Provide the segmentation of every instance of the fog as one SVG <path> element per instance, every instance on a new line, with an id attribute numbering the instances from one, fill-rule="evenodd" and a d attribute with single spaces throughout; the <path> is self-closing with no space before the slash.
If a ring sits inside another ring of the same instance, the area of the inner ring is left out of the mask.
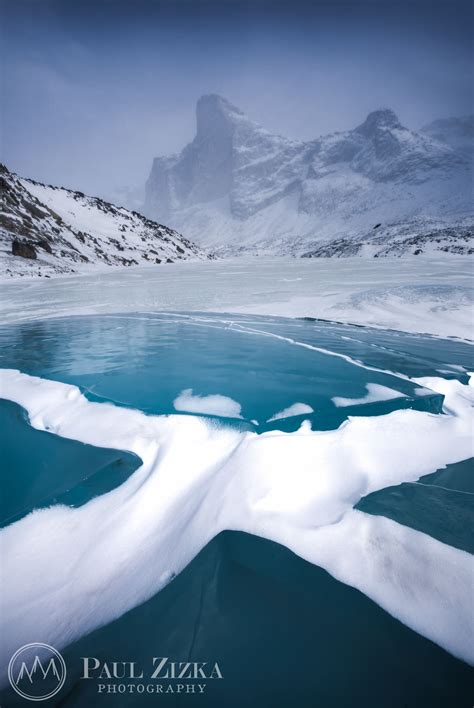
<path id="1" fill-rule="evenodd" d="M 18 174 L 112 198 L 121 187 L 142 188 L 154 156 L 179 151 L 194 136 L 195 102 L 202 93 L 220 93 L 270 130 L 298 139 L 310 139 L 324 133 L 351 128 L 363 121 L 369 111 L 382 107 L 392 107 L 406 126 L 417 128 L 435 118 L 472 113 L 471 4 L 460 0 L 453 2 L 339 0 L 320 2 L 255 0 L 251 2 L 187 0 L 162 1 L 80 0 L 2 0 L 2 160 Z"/>

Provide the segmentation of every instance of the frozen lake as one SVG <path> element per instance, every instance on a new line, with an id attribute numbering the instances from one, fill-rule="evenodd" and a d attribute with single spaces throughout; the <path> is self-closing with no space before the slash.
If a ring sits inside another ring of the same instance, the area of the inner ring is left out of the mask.
<path id="1" fill-rule="evenodd" d="M 300 660 L 307 669 L 299 675 L 299 705 L 310 705 L 310 696 L 332 691 L 332 677 L 343 673 L 346 687 L 362 706 L 388 694 L 380 705 L 398 707 L 401 687 L 417 696 L 422 688 L 412 662 L 419 656 L 431 668 L 416 705 L 427 705 L 455 689 L 463 701 L 469 690 L 467 662 L 472 661 L 472 539 L 469 522 L 472 496 L 471 435 L 473 390 L 467 373 L 472 367 L 472 345 L 456 340 L 327 322 L 252 315 L 183 312 L 112 313 L 28 320 L 0 326 L 0 442 L 4 455 L 0 539 L 3 547 L 2 650 L 5 656 L 37 636 L 66 652 L 70 666 L 79 667 L 81 656 L 125 656 L 129 645 L 142 660 L 157 650 L 197 661 L 217 656 L 229 683 L 208 693 L 205 705 L 220 706 L 230 689 L 237 707 L 244 699 L 240 655 L 248 645 L 254 647 L 260 661 L 243 664 L 261 706 L 287 706 L 289 693 L 266 700 L 265 689 L 273 675 Z M 72 668 L 64 704 L 94 703 L 94 685 L 80 681 Z M 268 648 L 268 627 L 278 642 Z M 336 694 L 332 706 L 345 705 Z M 11 690 L 4 699 L 15 706 Z"/>
<path id="2" fill-rule="evenodd" d="M 342 708 L 349 693 L 355 704 L 397 708 L 409 694 L 421 707 L 468 697 L 473 630 L 470 606 L 473 573 L 472 506 L 472 406 L 474 395 L 468 372 L 473 370 L 471 329 L 472 263 L 465 259 L 412 259 L 404 261 L 253 259 L 123 270 L 38 281 L 0 283 L 0 443 L 3 452 L 0 542 L 3 548 L 2 651 L 6 659 L 15 647 L 40 637 L 66 653 L 69 667 L 64 706 L 94 704 L 96 683 L 78 680 L 81 655 L 126 660 L 129 649 L 140 662 L 156 654 L 222 662 L 226 681 L 207 694 L 205 706 L 243 705 L 248 681 L 260 706 L 312 705 L 312 696 L 332 696 L 330 705 Z M 298 685 L 267 696 L 268 685 L 287 670 L 299 675 Z M 417 661 L 429 669 L 420 682 Z M 333 689 L 344 678 L 344 697 Z M 6 691 L 5 702 L 15 706 L 14 695 Z M 141 700 L 131 693 L 130 706 Z"/>
<path id="3" fill-rule="evenodd" d="M 473 315 L 473 281 L 474 259 L 467 257 L 446 256 L 392 259 L 366 259 L 358 258 L 334 259 L 252 258 L 207 262 L 186 262 L 155 267 L 137 267 L 119 270 L 108 268 L 100 272 L 50 279 L 7 281 L 0 283 L 0 320 L 6 323 L 61 315 L 156 311 L 189 311 L 238 312 L 291 317 L 312 317 L 472 339 Z"/>

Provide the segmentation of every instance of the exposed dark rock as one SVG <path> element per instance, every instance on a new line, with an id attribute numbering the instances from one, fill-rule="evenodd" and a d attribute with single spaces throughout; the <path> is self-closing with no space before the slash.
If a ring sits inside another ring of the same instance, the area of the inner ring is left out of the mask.
<path id="1" fill-rule="evenodd" d="M 36 242 L 36 245 L 51 254 L 52 254 L 52 249 L 51 245 L 47 240 L 43 239 Z"/>
<path id="2" fill-rule="evenodd" d="M 37 259 L 37 254 L 35 249 L 33 245 L 27 242 L 23 242 L 16 240 L 12 240 L 12 254 L 15 256 L 19 256 L 24 258 L 33 259 Z"/>
<path id="3" fill-rule="evenodd" d="M 303 254 L 303 258 L 340 257 L 346 257 L 360 255 L 363 247 L 367 247 L 374 258 L 390 256 L 398 257 L 409 254 L 417 256 L 434 249 L 439 251 L 461 255 L 468 255 L 472 248 L 472 225 L 442 226 L 431 227 L 409 222 L 405 224 L 386 225 L 384 231 L 374 234 L 373 229 L 365 234 L 358 237 L 347 237 L 319 243 L 311 250 Z"/>
<path id="4" fill-rule="evenodd" d="M 48 215 L 46 211 L 37 207 L 32 201 L 28 205 L 28 209 L 31 214 L 35 217 L 40 219 L 44 218 Z"/>

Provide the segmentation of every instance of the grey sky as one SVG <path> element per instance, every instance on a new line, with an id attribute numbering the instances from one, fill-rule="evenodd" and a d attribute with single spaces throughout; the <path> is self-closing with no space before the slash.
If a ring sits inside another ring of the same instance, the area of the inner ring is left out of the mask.
<path id="1" fill-rule="evenodd" d="M 95 194 L 112 195 L 120 185 L 141 186 L 147 177 L 153 156 L 178 151 L 194 136 L 194 105 L 202 93 L 221 93 L 269 130 L 308 140 L 323 133 L 350 128 L 361 122 L 369 111 L 382 107 L 393 107 L 405 125 L 416 128 L 435 118 L 472 113 L 472 25 L 471 4 L 462 0 L 411 0 L 360 0 L 304 1 L 254 0 L 250 1 L 160 0 L 3 0 L 2 158 L 10 168 L 26 176 Z"/>

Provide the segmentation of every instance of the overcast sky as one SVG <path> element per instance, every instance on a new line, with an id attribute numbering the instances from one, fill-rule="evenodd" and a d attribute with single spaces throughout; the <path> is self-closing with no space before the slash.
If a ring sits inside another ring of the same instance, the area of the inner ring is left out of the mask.
<path id="1" fill-rule="evenodd" d="M 203 93 L 220 93 L 270 130 L 295 138 L 310 139 L 324 133 L 351 128 L 363 121 L 369 111 L 382 107 L 392 107 L 406 126 L 417 128 L 438 117 L 472 113 L 472 4 L 463 0 L 289 0 L 213 1 L 192 0 L 1 0 L 2 26 L 2 158 L 10 169 L 26 176 L 100 195 L 112 195 L 119 186 L 143 186 L 154 156 L 178 151 L 194 137 L 195 101 Z"/>

